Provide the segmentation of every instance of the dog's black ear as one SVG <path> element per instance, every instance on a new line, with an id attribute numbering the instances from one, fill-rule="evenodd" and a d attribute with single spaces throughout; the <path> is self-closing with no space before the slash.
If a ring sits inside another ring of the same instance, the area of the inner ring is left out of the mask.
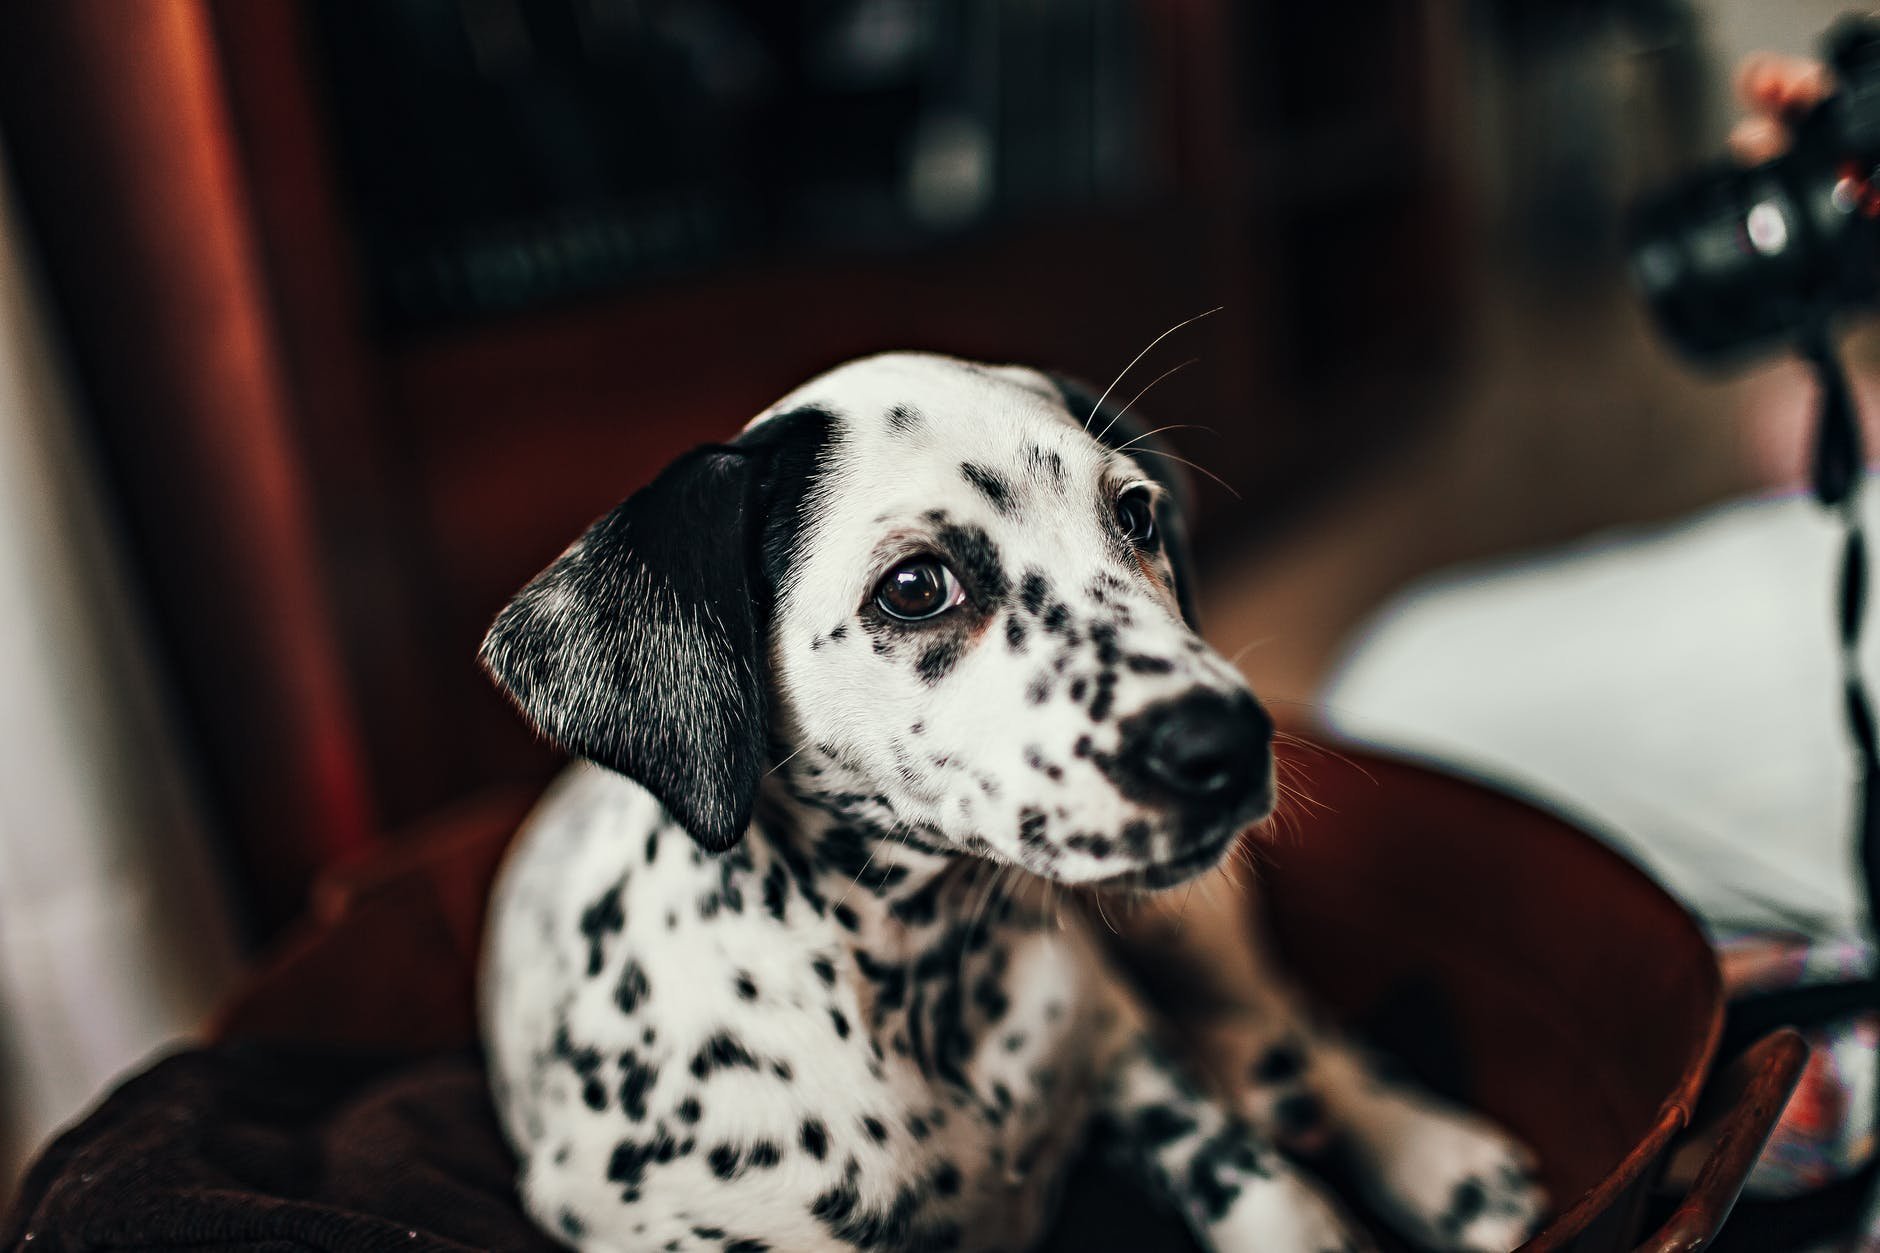
<path id="1" fill-rule="evenodd" d="M 1127 453 L 1143 450 L 1155 455 L 1137 458 L 1143 468 L 1163 486 L 1166 494 L 1156 514 L 1174 576 L 1176 596 L 1184 618 L 1191 628 L 1199 629 L 1194 599 L 1194 578 L 1186 517 L 1192 496 L 1190 481 L 1181 463 L 1164 454 L 1171 452 L 1160 438 L 1148 433 L 1154 428 L 1131 412 L 1120 412 L 1117 399 L 1103 398 L 1101 412 L 1097 412 L 1098 394 L 1077 380 L 1055 374 L 1050 376 L 1071 414 L 1104 444 L 1116 450 L 1128 444 Z"/>
<path id="2" fill-rule="evenodd" d="M 542 733 L 560 747 L 638 780 L 706 848 L 718 852 L 739 842 L 750 820 L 767 750 L 764 644 L 767 597 L 760 585 L 763 456 L 736 447 L 710 446 L 691 451 L 599 521 L 501 611 L 482 644 L 481 659 L 494 678 Z"/>

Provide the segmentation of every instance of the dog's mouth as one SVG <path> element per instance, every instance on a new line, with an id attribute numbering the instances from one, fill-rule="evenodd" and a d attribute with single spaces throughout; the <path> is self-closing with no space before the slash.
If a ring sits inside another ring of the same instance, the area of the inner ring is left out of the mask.
<path id="1" fill-rule="evenodd" d="M 1212 836 L 1164 860 L 1093 881 L 1090 886 L 1106 890 L 1153 892 L 1180 886 L 1217 868 L 1246 831 L 1252 828 L 1246 824 L 1235 824 L 1224 829 L 1223 833 Z"/>

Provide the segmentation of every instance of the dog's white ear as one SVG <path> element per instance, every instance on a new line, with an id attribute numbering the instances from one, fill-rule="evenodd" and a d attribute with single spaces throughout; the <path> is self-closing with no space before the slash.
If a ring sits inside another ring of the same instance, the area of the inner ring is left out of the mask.
<path id="1" fill-rule="evenodd" d="M 1182 465 L 1166 455 L 1139 459 L 1144 469 L 1164 487 L 1166 494 L 1157 511 L 1157 524 L 1164 537 L 1164 546 L 1174 575 L 1176 596 L 1185 620 L 1192 629 L 1199 629 L 1194 599 L 1194 580 L 1186 517 L 1192 487 Z M 1158 453 L 1168 451 L 1165 442 L 1151 433 L 1152 427 L 1132 413 L 1120 412 L 1115 399 L 1105 399 L 1100 413 L 1095 412 L 1099 395 L 1080 381 L 1053 373 L 1050 377 L 1072 415 L 1107 446 L 1116 449 L 1125 445 Z"/>
<path id="2" fill-rule="evenodd" d="M 768 600 L 761 587 L 761 457 L 736 446 L 707 446 L 682 456 L 647 486 L 602 518 L 501 610 L 481 646 L 483 665 L 540 731 L 563 749 L 625 774 L 645 786 L 702 846 L 717 852 L 737 844 L 749 823 L 767 749 L 763 614 Z"/>

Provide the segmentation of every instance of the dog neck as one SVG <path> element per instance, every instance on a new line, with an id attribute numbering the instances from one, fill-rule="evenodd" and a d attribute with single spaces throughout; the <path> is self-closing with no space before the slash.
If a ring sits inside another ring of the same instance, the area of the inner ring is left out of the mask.
<path id="1" fill-rule="evenodd" d="M 758 830 L 799 882 L 813 884 L 815 894 L 841 926 L 875 940 L 902 933 L 912 935 L 972 914 L 974 925 L 1002 923 L 1033 911 L 1022 908 L 1039 882 L 1029 872 L 970 850 L 924 823 L 908 821 L 839 764 L 813 749 L 799 754 L 768 776 L 760 793 Z"/>

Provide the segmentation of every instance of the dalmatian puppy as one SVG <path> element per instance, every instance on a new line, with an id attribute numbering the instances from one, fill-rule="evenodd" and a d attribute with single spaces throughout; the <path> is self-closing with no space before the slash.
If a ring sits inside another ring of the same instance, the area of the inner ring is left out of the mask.
<path id="1" fill-rule="evenodd" d="M 1524 1149 L 1479 1120 L 1377 1074 L 1358 1051 L 1314 1027 L 1259 962 L 1236 909 L 1191 923 L 1198 961 L 1165 910 L 1145 909 L 1131 931 L 1152 963 L 1213 972 L 1206 1010 L 1172 1031 L 1119 974 L 1088 900 L 1153 894 L 1211 872 L 1275 800 L 1270 722 L 1239 674 L 1195 635 L 1176 486 L 1144 431 L 1076 387 L 1032 370 L 899 352 L 842 365 L 758 416 L 734 442 L 689 452 L 592 528 L 501 611 L 482 649 L 486 667 L 541 732 L 578 757 L 529 819 L 496 887 L 481 997 L 495 1101 L 520 1163 L 523 1202 L 543 1226 L 580 1250 L 1025 1250 L 1046 1230 L 1063 1168 L 1088 1136 L 1099 1137 L 1218 1251 L 1321 1253 L 1371 1248 L 1368 1238 L 1296 1164 L 1335 1150 L 1377 1212 L 1432 1249 L 1507 1250 L 1522 1240 L 1544 1207 Z"/>

